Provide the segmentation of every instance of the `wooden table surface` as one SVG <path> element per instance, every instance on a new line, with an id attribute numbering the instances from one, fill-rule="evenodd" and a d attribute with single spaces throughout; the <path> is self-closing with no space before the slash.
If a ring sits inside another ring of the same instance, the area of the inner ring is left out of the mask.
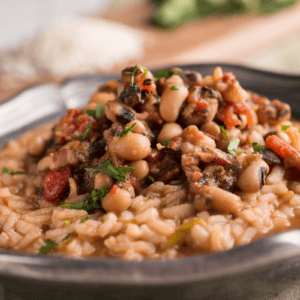
<path id="1" fill-rule="evenodd" d="M 116 66 L 111 72 L 118 72 L 128 65 L 142 64 L 146 67 L 151 68 L 187 63 L 214 62 L 228 62 L 243 63 L 245 57 L 251 53 L 258 51 L 271 42 L 282 38 L 292 34 L 300 29 L 300 5 L 286 11 L 283 11 L 275 15 L 267 16 L 241 15 L 217 17 L 213 17 L 188 23 L 174 30 L 169 31 L 161 30 L 150 25 L 149 21 L 155 7 L 152 3 L 144 1 L 135 1 L 132 3 L 116 1 L 104 14 L 97 16 L 109 20 L 117 21 L 143 31 L 143 35 L 145 38 L 145 50 L 143 59 L 133 60 Z M 66 78 L 59 78 L 48 75 L 42 74 L 34 81 L 15 80 L 0 73 L 0 101 L 4 100 L 26 87 L 35 84 L 47 82 L 59 82 Z"/>

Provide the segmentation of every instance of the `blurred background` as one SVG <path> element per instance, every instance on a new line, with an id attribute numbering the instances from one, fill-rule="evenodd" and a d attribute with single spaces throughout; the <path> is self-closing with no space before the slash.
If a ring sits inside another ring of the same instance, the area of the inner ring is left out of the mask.
<path id="1" fill-rule="evenodd" d="M 295 0 L 143 0 L 0 0 L 0 101 L 29 85 L 42 82 L 58 82 L 68 77 L 82 74 L 118 72 L 128 65 L 141 64 L 149 68 L 153 68 L 190 63 L 225 62 L 242 64 L 262 69 L 291 74 L 300 74 L 300 2 Z"/>

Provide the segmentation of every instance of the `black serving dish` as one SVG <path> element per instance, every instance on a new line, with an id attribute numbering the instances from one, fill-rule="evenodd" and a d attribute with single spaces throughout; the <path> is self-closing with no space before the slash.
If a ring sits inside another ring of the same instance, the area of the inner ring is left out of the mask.
<path id="1" fill-rule="evenodd" d="M 33 300 L 52 299 L 61 300 L 72 299 L 77 300 L 102 299 L 135 300 L 154 299 L 158 300 L 239 299 L 263 299 L 285 289 L 300 280 L 300 230 L 294 230 L 275 235 L 223 252 L 169 261 L 149 261 L 135 262 L 112 259 L 71 259 L 51 256 L 36 256 L 0 250 L 0 282 L 4 287 L 6 300 L 19 300 L 28 299 Z M 116 75 L 83 76 L 70 79 L 60 85 L 47 84 L 33 87 L 22 92 L 0 105 L 0 144 L 2 145 L 10 139 L 15 138 L 31 128 L 46 121 L 62 116 L 69 107 L 83 106 L 100 83 L 119 77 Z M 300 118 L 300 76 L 294 76 L 272 73 L 235 65 L 221 64 L 202 64 L 198 65 L 181 66 L 185 69 L 196 70 L 204 75 L 211 74 L 216 66 L 221 66 L 225 72 L 233 72 L 243 87 L 273 99 L 277 98 L 290 104 L 294 118 Z"/>

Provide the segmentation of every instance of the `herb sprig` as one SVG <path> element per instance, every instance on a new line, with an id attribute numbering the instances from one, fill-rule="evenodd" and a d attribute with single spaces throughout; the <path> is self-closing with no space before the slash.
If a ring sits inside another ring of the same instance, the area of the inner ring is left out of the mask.
<path id="1" fill-rule="evenodd" d="M 281 125 L 281 129 L 282 131 L 286 131 L 287 129 L 291 127 L 291 125 Z"/>
<path id="2" fill-rule="evenodd" d="M 142 68 L 144 71 L 145 76 L 148 72 L 148 69 L 138 64 L 136 66 L 135 64 L 134 70 L 131 72 L 126 72 L 126 75 L 131 75 L 130 87 L 131 86 L 135 85 L 134 84 L 134 77 L 138 67 Z"/>
<path id="3" fill-rule="evenodd" d="M 177 71 L 172 71 L 164 70 L 160 70 L 162 71 L 157 71 L 154 76 L 154 77 L 158 79 L 161 78 L 168 78 L 172 76 L 173 75 L 179 75 L 179 72 Z"/>
<path id="4" fill-rule="evenodd" d="M 65 204 L 59 206 L 68 209 L 83 210 L 88 211 L 101 208 L 101 203 L 106 194 L 109 193 L 110 189 L 108 189 L 105 185 L 101 190 L 94 189 L 91 193 L 91 197 L 88 198 L 83 201 L 77 203 L 71 204 Z"/>
<path id="5" fill-rule="evenodd" d="M 236 152 L 238 148 L 240 141 L 240 139 L 236 138 L 232 138 L 229 143 L 227 147 L 228 154 L 229 153 L 233 155 L 236 155 Z"/>
<path id="6" fill-rule="evenodd" d="M 258 151 L 265 149 L 261 144 L 260 146 L 257 142 L 253 142 L 255 143 L 252 143 L 253 150 L 256 152 L 260 152 Z"/>
<path id="7" fill-rule="evenodd" d="M 168 140 L 162 143 L 162 145 L 166 147 L 170 146 L 170 139 L 168 139 Z"/>
<path id="8" fill-rule="evenodd" d="M 6 167 L 5 166 L 2 170 L 2 173 L 5 174 L 5 173 L 11 175 L 26 174 L 22 171 L 8 171 L 10 170 Z"/>
<path id="9" fill-rule="evenodd" d="M 125 128 L 121 134 L 120 133 L 120 138 L 121 138 L 126 135 L 130 132 L 132 132 L 134 127 L 136 126 L 136 123 L 133 124 L 133 125 L 129 127 L 125 127 Z"/>
<path id="10" fill-rule="evenodd" d="M 179 90 L 180 88 L 180 86 L 178 85 L 174 85 L 170 87 L 170 90 Z"/>
<path id="11" fill-rule="evenodd" d="M 86 127 L 85 132 L 81 135 L 80 135 L 79 139 L 80 137 L 80 141 L 84 141 L 93 124 L 95 122 L 91 121 L 93 122 L 90 122 L 88 126 Z"/>
<path id="12" fill-rule="evenodd" d="M 108 159 L 103 165 L 98 168 L 94 169 L 86 168 L 87 171 L 93 172 L 96 174 L 100 172 L 104 173 L 112 177 L 117 180 L 119 180 L 123 182 L 126 182 L 126 173 L 133 171 L 135 171 L 135 169 L 131 167 L 116 168 L 113 164 L 112 165 Z"/>
<path id="13" fill-rule="evenodd" d="M 86 114 L 95 118 L 100 118 L 102 115 L 105 109 L 105 108 L 102 104 L 98 103 L 96 107 L 96 110 L 86 110 Z"/>
<path id="14" fill-rule="evenodd" d="M 225 126 L 220 126 L 219 124 L 219 127 L 224 134 L 225 134 L 226 140 L 228 140 L 228 134 L 224 127 Z"/>

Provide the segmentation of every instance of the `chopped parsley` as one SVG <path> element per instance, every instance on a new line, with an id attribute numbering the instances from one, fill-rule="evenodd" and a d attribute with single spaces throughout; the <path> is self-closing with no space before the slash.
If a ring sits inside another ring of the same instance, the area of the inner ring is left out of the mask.
<path id="1" fill-rule="evenodd" d="M 177 182 L 170 184 L 171 185 L 181 185 L 183 183 L 181 182 Z"/>
<path id="2" fill-rule="evenodd" d="M 59 206 L 66 208 L 67 209 L 83 210 L 88 211 L 101 208 L 101 203 L 106 194 L 109 193 L 110 189 L 109 189 L 105 186 L 100 190 L 95 190 L 97 189 L 92 190 L 91 195 L 92 196 L 88 198 L 81 202 L 76 203 L 72 204 L 65 204 Z"/>
<path id="3" fill-rule="evenodd" d="M 261 150 L 266 149 L 264 147 L 255 142 L 253 143 L 252 144 L 253 149 L 255 152 L 259 152 Z"/>
<path id="4" fill-rule="evenodd" d="M 169 88 L 172 90 L 179 90 L 180 88 L 180 86 L 178 85 L 174 85 Z"/>
<path id="5" fill-rule="evenodd" d="M 281 129 L 282 131 L 286 131 L 291 125 L 281 125 Z"/>
<path id="6" fill-rule="evenodd" d="M 168 141 L 162 143 L 162 145 L 168 147 L 170 144 L 170 139 L 166 140 Z"/>
<path id="7" fill-rule="evenodd" d="M 168 204 L 166 204 L 162 207 L 164 208 L 167 207 Z"/>
<path id="8" fill-rule="evenodd" d="M 148 176 L 149 179 L 154 183 L 155 183 L 155 181 L 153 177 L 152 176 Z"/>
<path id="9" fill-rule="evenodd" d="M 105 109 L 103 105 L 98 103 L 96 107 L 96 110 L 86 110 L 86 114 L 95 118 L 100 118 L 102 115 Z"/>
<path id="10" fill-rule="evenodd" d="M 133 125 L 129 127 L 125 127 L 125 128 L 121 134 L 120 133 L 120 138 L 121 138 L 126 135 L 130 132 L 132 132 L 134 127 L 136 126 L 136 123 L 133 124 Z"/>
<path id="11" fill-rule="evenodd" d="M 58 247 L 58 243 L 55 243 L 49 239 L 48 239 L 43 242 L 45 242 L 47 246 L 44 246 L 40 248 L 40 250 L 39 254 L 44 254 L 49 251 L 56 247 L 57 245 Z M 73 231 L 66 236 L 66 237 L 61 240 L 61 242 L 62 242 L 68 239 L 71 235 L 75 233 L 75 230 L 73 230 Z"/>
<path id="12" fill-rule="evenodd" d="M 80 121 L 78 117 L 77 120 L 76 118 L 74 122 L 77 123 Z"/>
<path id="13" fill-rule="evenodd" d="M 81 223 L 83 223 L 89 219 L 89 216 L 85 216 L 80 222 Z"/>
<path id="14" fill-rule="evenodd" d="M 224 134 L 225 134 L 226 140 L 228 140 L 228 136 L 227 132 L 224 127 L 225 126 L 220 126 L 219 124 L 219 127 Z"/>
<path id="15" fill-rule="evenodd" d="M 135 171 L 135 169 L 131 167 L 116 168 L 113 164 L 112 165 L 108 159 L 101 167 L 94 169 L 86 168 L 87 171 L 93 172 L 96 174 L 100 172 L 101 172 L 110 176 L 117 180 L 124 182 L 126 182 L 126 173 L 133 171 Z"/>
<path id="16" fill-rule="evenodd" d="M 149 196 L 148 199 L 149 201 L 151 198 L 151 196 Z"/>
<path id="17" fill-rule="evenodd" d="M 70 233 L 64 238 L 61 240 L 63 241 L 67 240 L 71 235 L 75 233 L 75 230 L 74 230 Z"/>
<path id="18" fill-rule="evenodd" d="M 178 71 L 174 71 L 160 70 L 162 71 L 157 71 L 154 76 L 154 77 L 158 79 L 163 77 L 168 78 L 172 76 L 173 75 L 179 75 L 179 72 Z"/>
<path id="19" fill-rule="evenodd" d="M 131 72 L 126 72 L 126 75 L 131 75 L 130 87 L 131 86 L 135 85 L 134 84 L 134 76 L 138 67 L 142 68 L 144 71 L 145 76 L 148 72 L 148 69 L 140 65 L 135 65 L 134 70 Z"/>
<path id="20" fill-rule="evenodd" d="M 6 167 L 5 166 L 2 170 L 3 175 L 5 173 L 11 175 L 26 174 L 22 171 L 10 171 L 9 173 L 9 169 Z"/>
<path id="21" fill-rule="evenodd" d="M 85 132 L 81 135 L 80 135 L 79 139 L 80 137 L 80 141 L 84 141 L 93 124 L 93 120 L 92 123 L 91 121 L 87 127 L 86 126 Z"/>
<path id="22" fill-rule="evenodd" d="M 65 220 L 65 225 L 68 226 L 70 222 L 69 220 Z"/>
<path id="23" fill-rule="evenodd" d="M 236 138 L 232 138 L 229 143 L 227 147 L 228 154 L 229 153 L 233 155 L 236 155 L 236 153 L 238 146 L 240 142 L 240 139 Z"/>
<path id="24" fill-rule="evenodd" d="M 48 239 L 43 242 L 45 242 L 47 246 L 44 246 L 40 248 L 40 250 L 39 254 L 43 254 L 51 250 L 57 246 L 58 244 L 59 243 L 55 243 L 49 239 Z"/>

